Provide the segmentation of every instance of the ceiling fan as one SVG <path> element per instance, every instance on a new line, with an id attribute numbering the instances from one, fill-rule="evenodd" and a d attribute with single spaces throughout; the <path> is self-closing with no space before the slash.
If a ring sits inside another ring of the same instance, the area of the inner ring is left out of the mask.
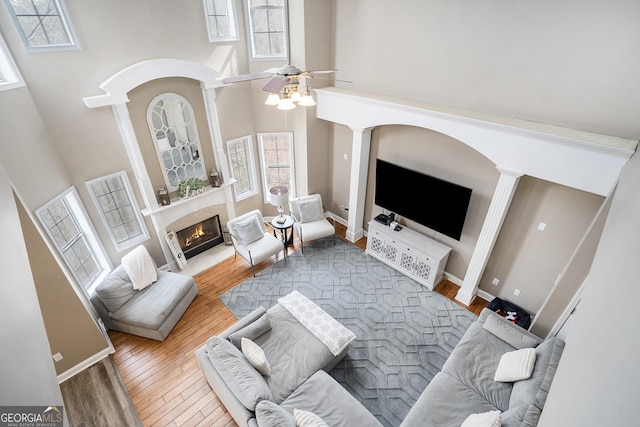
<path id="1" fill-rule="evenodd" d="M 279 68 L 271 68 L 259 73 L 241 75 L 223 78 L 222 83 L 233 83 L 270 78 L 272 79 L 261 89 L 270 93 L 265 103 L 268 105 L 276 105 L 278 109 L 287 110 L 295 108 L 295 104 L 306 106 L 312 106 L 316 104 L 312 97 L 307 83 L 305 78 L 327 78 L 318 76 L 318 74 L 329 74 L 334 73 L 338 70 L 309 70 L 303 71 L 291 64 L 287 64 Z M 301 85 L 301 79 L 303 79 L 304 86 Z"/>

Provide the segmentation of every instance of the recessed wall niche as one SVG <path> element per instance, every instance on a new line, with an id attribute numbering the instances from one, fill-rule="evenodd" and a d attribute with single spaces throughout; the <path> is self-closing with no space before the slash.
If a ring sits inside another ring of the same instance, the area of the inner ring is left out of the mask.
<path id="1" fill-rule="evenodd" d="M 218 169 L 212 146 L 211 136 L 209 130 L 205 106 L 199 81 L 186 78 L 161 78 L 142 84 L 129 92 L 129 112 L 149 178 L 154 188 L 166 187 L 163 174 L 155 147 L 155 142 L 150 132 L 147 120 L 147 111 L 150 104 L 158 95 L 165 93 L 174 93 L 183 97 L 190 103 L 193 110 L 201 148 L 200 157 L 204 163 L 205 177 L 213 169 Z"/>

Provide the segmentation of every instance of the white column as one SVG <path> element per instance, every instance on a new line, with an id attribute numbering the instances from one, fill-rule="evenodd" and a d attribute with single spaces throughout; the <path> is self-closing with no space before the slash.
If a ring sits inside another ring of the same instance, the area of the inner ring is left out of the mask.
<path id="1" fill-rule="evenodd" d="M 360 128 L 351 128 L 353 132 L 350 187 L 349 201 L 348 224 L 346 235 L 347 240 L 354 242 L 363 237 L 364 233 L 363 227 L 366 191 L 371 141 L 371 132 L 372 128 L 358 129 Z"/>
<path id="2" fill-rule="evenodd" d="M 130 116 L 126 103 L 112 105 L 112 109 L 127 153 L 146 208 L 151 209 L 157 209 L 158 205 L 156 195 L 156 191 L 153 187 L 147 171 Z"/>
<path id="3" fill-rule="evenodd" d="M 456 296 L 455 299 L 466 305 L 470 305 L 475 297 L 479 283 L 502 225 L 507 213 L 522 173 L 508 170 L 497 167 L 501 174 L 475 248 L 461 287 Z"/>
<path id="4" fill-rule="evenodd" d="M 226 181 L 231 178 L 231 172 L 225 155 L 217 110 L 216 95 L 215 88 L 211 88 L 207 89 L 203 88 L 202 90 L 207 116 L 211 142 L 217 167 L 223 174 L 223 179 Z M 211 171 L 209 170 L 207 174 Z"/>

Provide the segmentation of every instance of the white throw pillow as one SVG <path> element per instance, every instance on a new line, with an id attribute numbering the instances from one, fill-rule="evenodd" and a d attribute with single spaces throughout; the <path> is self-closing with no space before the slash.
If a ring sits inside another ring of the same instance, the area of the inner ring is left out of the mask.
<path id="1" fill-rule="evenodd" d="M 531 376 L 534 368 L 536 357 L 535 349 L 531 348 L 527 348 L 518 350 L 506 353 L 502 356 L 495 374 L 494 380 L 501 382 L 512 382 L 527 379 Z"/>
<path id="2" fill-rule="evenodd" d="M 244 355 L 252 366 L 259 372 L 264 376 L 270 376 L 271 372 L 271 369 L 264 352 L 257 344 L 247 338 L 243 337 L 241 340 L 241 349 Z"/>
<path id="3" fill-rule="evenodd" d="M 476 414 L 472 414 L 467 417 L 461 426 L 462 427 L 501 427 L 501 414 L 499 410 Z"/>
<path id="4" fill-rule="evenodd" d="M 252 216 L 242 221 L 236 223 L 235 226 L 236 231 L 239 238 L 244 245 L 248 245 L 254 242 L 263 237 L 264 234 L 260 226 L 258 219 L 254 214 Z"/>
<path id="5" fill-rule="evenodd" d="M 319 416 L 311 412 L 297 409 L 294 409 L 293 413 L 296 424 L 297 427 L 329 427 Z"/>
<path id="6" fill-rule="evenodd" d="M 300 222 L 303 223 L 312 222 L 324 219 L 323 211 L 322 206 L 320 199 L 316 198 L 312 198 L 307 200 L 299 200 L 297 204 L 300 217 Z"/>

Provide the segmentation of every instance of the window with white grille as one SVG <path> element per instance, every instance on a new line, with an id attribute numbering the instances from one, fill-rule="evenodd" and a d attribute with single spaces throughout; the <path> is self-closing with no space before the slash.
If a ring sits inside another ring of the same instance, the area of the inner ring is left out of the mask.
<path id="1" fill-rule="evenodd" d="M 122 171 L 86 182 L 88 188 L 113 243 L 116 249 L 120 251 L 136 245 L 149 238 L 148 232 L 137 204 L 134 198 L 126 172 Z"/>
<path id="2" fill-rule="evenodd" d="M 246 0 L 247 19 L 248 23 L 247 27 L 250 43 L 251 59 L 286 59 L 288 56 L 288 16 L 285 0 Z"/>
<path id="3" fill-rule="evenodd" d="M 295 190 L 294 158 L 293 149 L 293 133 L 260 133 L 258 135 L 263 181 L 263 191 L 265 200 L 269 202 L 269 189 L 276 186 L 284 186 L 288 188 L 290 199 L 295 197 Z"/>
<path id="4" fill-rule="evenodd" d="M 46 231 L 52 243 L 63 259 L 66 265 L 78 284 L 84 288 L 90 296 L 95 288 L 111 270 L 111 265 L 83 206 L 74 188 L 72 187 L 37 210 L 36 215 Z"/>
<path id="5" fill-rule="evenodd" d="M 78 49 L 79 47 L 65 7 L 64 0 L 3 0 L 12 18 L 17 30 L 29 52 L 55 50 Z"/>
<path id="6" fill-rule="evenodd" d="M 236 201 L 243 200 L 258 193 L 254 159 L 253 154 L 253 145 L 252 138 L 249 134 L 248 136 L 227 141 L 227 150 L 232 176 L 236 181 L 234 186 Z"/>
<path id="7" fill-rule="evenodd" d="M 210 42 L 214 42 L 233 41 L 238 40 L 237 23 L 235 9 L 235 2 L 232 0 L 203 0 L 207 27 Z"/>

